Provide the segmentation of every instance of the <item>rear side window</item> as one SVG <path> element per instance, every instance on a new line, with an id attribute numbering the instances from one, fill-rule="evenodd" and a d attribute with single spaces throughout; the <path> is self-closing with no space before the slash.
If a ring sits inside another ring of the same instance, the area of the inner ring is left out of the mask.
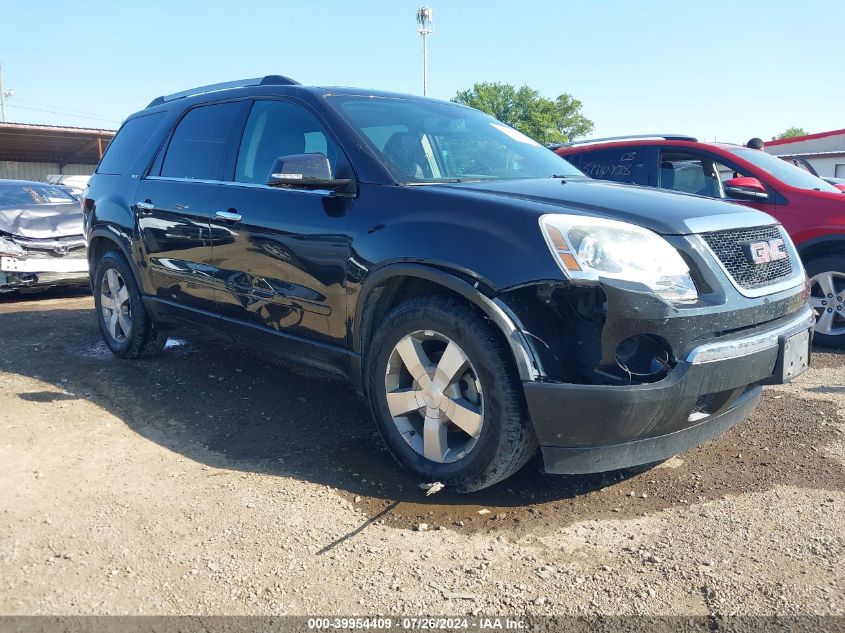
<path id="1" fill-rule="evenodd" d="M 126 121 L 110 144 L 97 169 L 97 174 L 122 175 L 127 173 L 142 146 L 150 138 L 162 119 L 163 111 L 149 115 L 137 117 Z"/>
<path id="2" fill-rule="evenodd" d="M 630 148 L 623 148 L 582 153 L 579 166 L 580 170 L 592 178 L 644 185 L 649 185 L 649 171 L 645 148 Z"/>
<path id="3" fill-rule="evenodd" d="M 226 103 L 197 107 L 191 110 L 181 119 L 172 136 L 162 163 L 160 174 L 162 177 L 207 180 L 220 180 L 225 160 L 226 142 L 240 106 L 239 102 Z"/>

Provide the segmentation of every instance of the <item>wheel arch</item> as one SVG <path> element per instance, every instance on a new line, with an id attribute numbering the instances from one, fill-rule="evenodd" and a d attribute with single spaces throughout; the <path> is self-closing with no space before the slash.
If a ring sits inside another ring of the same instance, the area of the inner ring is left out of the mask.
<path id="1" fill-rule="evenodd" d="M 495 325 L 507 342 L 522 381 L 538 380 L 543 375 L 539 358 L 530 340 L 524 334 L 518 318 L 502 301 L 489 297 L 479 290 L 478 283 L 471 283 L 454 272 L 422 264 L 402 263 L 384 266 L 367 277 L 358 293 L 359 297 L 355 309 L 352 331 L 352 347 L 361 361 L 361 366 L 355 370 L 355 382 L 363 388 L 362 368 L 369 344 L 378 326 L 393 307 L 413 296 L 446 292 L 456 295 L 473 305 Z"/>
<path id="2" fill-rule="evenodd" d="M 796 247 L 803 262 L 808 262 L 819 257 L 830 256 L 841 256 L 845 257 L 845 235 L 826 235 L 803 242 Z"/>
<path id="3" fill-rule="evenodd" d="M 109 226 L 94 228 L 87 236 L 88 241 L 87 254 L 92 285 L 96 267 L 96 263 L 103 254 L 115 248 L 121 252 L 128 262 L 139 288 L 142 287 L 136 264 L 132 256 L 128 239 L 115 229 Z"/>

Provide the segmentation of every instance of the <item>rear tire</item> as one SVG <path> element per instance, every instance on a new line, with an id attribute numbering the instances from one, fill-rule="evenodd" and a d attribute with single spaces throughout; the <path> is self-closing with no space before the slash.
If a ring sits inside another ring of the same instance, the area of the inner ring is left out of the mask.
<path id="1" fill-rule="evenodd" d="M 107 251 L 98 261 L 95 268 L 93 283 L 93 291 L 100 330 L 106 344 L 114 354 L 122 358 L 136 358 L 161 352 L 168 339 L 157 330 L 153 321 L 144 307 L 136 280 L 129 264 L 123 254 L 117 251 Z"/>
<path id="2" fill-rule="evenodd" d="M 366 358 L 368 397 L 372 412 L 387 447 L 401 466 L 425 483 L 440 482 L 457 492 L 471 492 L 493 485 L 518 471 L 536 451 L 537 443 L 527 415 L 521 384 L 510 352 L 500 334 L 490 323 L 469 306 L 446 294 L 412 298 L 389 313 L 375 335 Z"/>
<path id="3" fill-rule="evenodd" d="M 813 259 L 806 263 L 805 267 L 811 282 L 811 296 L 810 301 L 816 313 L 816 327 L 814 335 L 814 342 L 821 346 L 841 349 L 845 348 L 845 257 L 837 256 L 826 256 Z"/>

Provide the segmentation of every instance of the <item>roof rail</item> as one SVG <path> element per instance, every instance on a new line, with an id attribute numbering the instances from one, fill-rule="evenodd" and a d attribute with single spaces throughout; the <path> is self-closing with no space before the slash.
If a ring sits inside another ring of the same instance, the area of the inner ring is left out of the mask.
<path id="1" fill-rule="evenodd" d="M 152 107 L 178 99 L 187 97 L 226 89 L 264 85 L 301 85 L 297 81 L 281 75 L 268 75 L 263 77 L 231 81 L 208 85 L 194 88 L 168 95 L 159 96 L 149 103 L 148 108 Z"/>
<path id="2" fill-rule="evenodd" d="M 621 140 L 643 140 L 652 139 L 675 140 L 697 142 L 697 138 L 692 136 L 680 134 L 638 134 L 634 135 L 629 135 L 589 139 L 547 145 L 547 149 L 555 149 L 579 145 L 597 143 Z"/>

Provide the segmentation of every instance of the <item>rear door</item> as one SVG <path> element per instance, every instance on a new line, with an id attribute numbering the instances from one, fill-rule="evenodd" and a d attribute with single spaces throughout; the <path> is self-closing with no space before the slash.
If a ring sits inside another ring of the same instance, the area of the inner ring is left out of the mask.
<path id="1" fill-rule="evenodd" d="M 348 227 L 352 198 L 345 198 L 326 190 L 285 189 L 266 186 L 276 158 L 292 154 L 319 153 L 328 157 L 334 174 L 342 178 L 353 177 L 348 162 L 336 144 L 311 112 L 299 103 L 278 99 L 261 99 L 253 101 L 227 183 L 223 184 L 211 220 L 211 230 L 231 233 L 231 240 L 215 240 L 213 248 L 218 310 L 222 316 L 243 322 L 245 335 L 269 342 L 296 339 L 346 346 L 346 262 L 349 256 Z"/>
<path id="2" fill-rule="evenodd" d="M 194 107 L 181 118 L 153 165 L 148 175 L 141 181 L 136 197 L 135 211 L 138 225 L 149 262 L 148 276 L 151 287 L 158 298 L 185 307 L 215 313 L 211 243 L 213 239 L 231 239 L 229 232 L 221 227 L 211 228 L 210 219 L 216 200 L 227 155 L 235 135 L 236 122 L 244 101 L 232 101 Z"/>

